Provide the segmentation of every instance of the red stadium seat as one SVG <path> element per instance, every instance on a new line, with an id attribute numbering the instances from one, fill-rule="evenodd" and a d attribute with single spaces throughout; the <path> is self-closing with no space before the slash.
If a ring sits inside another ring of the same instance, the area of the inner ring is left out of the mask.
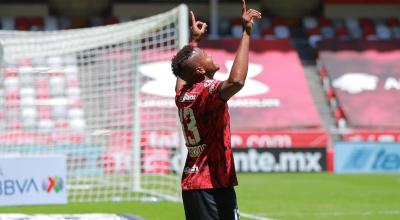
<path id="1" fill-rule="evenodd" d="M 16 30 L 25 31 L 31 30 L 30 29 L 31 25 L 29 19 L 26 17 L 17 17 L 16 20 L 15 24 L 16 28 Z"/>
<path id="2" fill-rule="evenodd" d="M 323 78 L 328 76 L 327 70 L 325 66 L 321 66 L 319 70 L 320 77 Z"/>
<path id="3" fill-rule="evenodd" d="M 334 109 L 334 116 L 337 122 L 338 121 L 340 120 L 338 119 L 342 119 L 346 117 L 345 116 L 343 110 L 339 107 L 338 107 Z"/>
<path id="4" fill-rule="evenodd" d="M 31 25 L 34 26 L 43 26 L 44 24 L 44 18 L 42 17 L 35 17 L 31 18 Z"/>
<path id="5" fill-rule="evenodd" d="M 107 17 L 105 20 L 105 24 L 109 25 L 114 24 L 116 24 L 120 22 L 118 18 L 114 17 Z"/>
<path id="6" fill-rule="evenodd" d="M 69 76 L 67 74 L 66 79 L 66 83 L 68 87 L 79 87 L 79 79 L 78 77 L 73 75 Z"/>
<path id="7" fill-rule="evenodd" d="M 349 34 L 348 29 L 344 26 L 337 28 L 336 31 L 336 37 L 339 39 L 347 39 L 349 38 Z"/>
<path id="8" fill-rule="evenodd" d="M 48 87 L 49 85 L 49 77 L 43 76 L 39 76 L 35 78 L 35 87 L 38 88 Z"/>
<path id="9" fill-rule="evenodd" d="M 32 59 L 30 58 L 24 58 L 26 59 L 22 59 L 18 60 L 18 65 L 19 67 L 28 66 L 32 66 Z"/>
<path id="10" fill-rule="evenodd" d="M 360 18 L 359 21 L 359 26 L 363 28 L 364 27 L 368 27 L 366 26 L 370 27 L 374 27 L 375 26 L 373 21 L 371 20 L 373 19 L 367 18 Z"/>
<path id="11" fill-rule="evenodd" d="M 60 120 L 56 120 L 55 125 L 56 128 L 68 128 L 69 124 L 67 120 L 59 119 Z"/>
<path id="12" fill-rule="evenodd" d="M 274 38 L 274 32 L 272 28 L 263 28 L 261 32 L 262 37 L 266 39 L 269 38 Z"/>
<path id="13" fill-rule="evenodd" d="M 42 17 L 34 17 L 30 19 L 31 26 L 30 30 L 35 31 L 39 30 L 43 30 L 44 26 L 44 18 Z"/>
<path id="14" fill-rule="evenodd" d="M 309 29 L 307 32 L 308 36 L 317 35 L 321 35 L 320 29 L 318 28 L 311 28 L 313 29 Z"/>
<path id="15" fill-rule="evenodd" d="M 5 99 L 8 100 L 19 100 L 20 98 L 20 93 L 18 88 L 13 88 L 9 89 L 5 89 L 4 94 L 5 92 Z"/>
<path id="16" fill-rule="evenodd" d="M 391 18 L 387 19 L 387 22 L 386 22 L 389 27 L 391 28 L 398 27 L 400 26 L 400 22 L 398 18 Z"/>
<path id="17" fill-rule="evenodd" d="M 372 40 L 377 39 L 375 28 L 374 26 L 369 26 L 367 25 L 362 27 L 363 31 L 363 37 L 368 40 Z"/>
<path id="18" fill-rule="evenodd" d="M 335 98 L 335 96 L 334 91 L 332 87 L 328 87 L 328 89 L 326 91 L 326 95 L 328 99 L 329 100 L 333 98 Z"/>
<path id="19" fill-rule="evenodd" d="M 49 99 L 50 97 L 50 92 L 48 87 L 39 87 L 41 88 L 37 88 L 36 91 L 36 98 L 41 99 Z"/>
<path id="20" fill-rule="evenodd" d="M 239 18 L 235 17 L 237 18 L 232 18 L 230 21 L 231 26 L 240 25 L 242 25 L 242 21 L 241 18 Z"/>
<path id="21" fill-rule="evenodd" d="M 17 130 L 21 130 L 22 129 L 22 125 L 21 121 L 13 120 L 14 121 L 9 121 L 6 126 L 6 129 L 13 131 Z"/>
<path id="22" fill-rule="evenodd" d="M 325 27 L 329 27 L 327 26 L 332 27 L 333 25 L 332 20 L 328 18 L 324 17 L 320 17 L 319 20 L 319 26 L 320 28 Z"/>
<path id="23" fill-rule="evenodd" d="M 38 109 L 38 115 L 39 119 L 50 119 L 52 116 L 52 112 L 51 107 L 47 106 L 39 106 Z"/>
<path id="24" fill-rule="evenodd" d="M 5 68 L 4 73 L 6 78 L 7 77 L 15 77 L 19 74 L 18 73 L 15 69 L 9 68 Z"/>
<path id="25" fill-rule="evenodd" d="M 276 17 L 272 18 L 272 25 L 275 26 L 286 26 L 286 23 L 284 19 L 282 18 L 281 18 Z"/>

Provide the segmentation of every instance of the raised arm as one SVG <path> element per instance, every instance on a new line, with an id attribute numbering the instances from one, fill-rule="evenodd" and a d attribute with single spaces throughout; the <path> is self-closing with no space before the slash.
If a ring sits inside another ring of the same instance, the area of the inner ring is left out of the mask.
<path id="1" fill-rule="evenodd" d="M 196 21 L 195 15 L 194 15 L 193 11 L 190 11 L 191 17 L 191 40 L 189 44 L 193 47 L 198 47 L 198 44 L 204 35 L 204 34 L 207 30 L 207 24 L 203 22 L 199 21 Z M 187 83 L 184 80 L 179 77 L 177 77 L 175 89 L 176 93 L 177 92 Z"/>
<path id="2" fill-rule="evenodd" d="M 253 25 L 255 19 L 261 19 L 261 13 L 253 9 L 247 10 L 245 0 L 242 0 L 242 16 L 243 32 L 241 40 L 238 48 L 236 54 L 230 74 L 227 80 L 223 81 L 219 89 L 220 95 L 223 100 L 228 100 L 239 91 L 244 86 L 246 77 L 248 72 L 250 35 Z"/>

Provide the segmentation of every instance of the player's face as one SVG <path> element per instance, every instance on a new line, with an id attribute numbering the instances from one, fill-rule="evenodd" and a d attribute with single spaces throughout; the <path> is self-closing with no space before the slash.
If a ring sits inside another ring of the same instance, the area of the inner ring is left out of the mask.
<path id="1" fill-rule="evenodd" d="M 214 62 L 211 56 L 204 51 L 198 48 L 196 48 L 194 52 L 195 54 L 194 58 L 193 56 L 195 62 L 205 70 L 204 75 L 205 75 L 209 78 L 213 78 L 214 74 L 219 70 L 219 66 L 215 63 Z"/>

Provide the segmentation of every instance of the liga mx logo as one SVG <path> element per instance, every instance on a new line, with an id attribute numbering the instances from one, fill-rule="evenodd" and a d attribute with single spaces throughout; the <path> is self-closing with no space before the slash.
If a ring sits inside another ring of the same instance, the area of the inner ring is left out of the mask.
<path id="1" fill-rule="evenodd" d="M 48 178 L 43 180 L 42 185 L 42 189 L 48 193 L 50 193 L 53 191 L 56 193 L 58 193 L 64 189 L 64 182 L 62 178 L 57 176 L 53 176 L 55 177 L 48 177 Z"/>

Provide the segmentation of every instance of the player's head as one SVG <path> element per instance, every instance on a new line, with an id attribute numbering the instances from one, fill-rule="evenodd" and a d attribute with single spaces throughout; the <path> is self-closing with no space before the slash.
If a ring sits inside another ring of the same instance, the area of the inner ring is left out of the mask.
<path id="1" fill-rule="evenodd" d="M 188 44 L 180 50 L 174 57 L 172 60 L 172 70 L 174 75 L 179 77 L 187 82 L 192 82 L 197 81 L 206 77 L 212 79 L 215 73 L 219 69 L 218 65 L 214 63 L 211 56 L 210 56 L 202 50 L 198 48 L 194 48 Z"/>

